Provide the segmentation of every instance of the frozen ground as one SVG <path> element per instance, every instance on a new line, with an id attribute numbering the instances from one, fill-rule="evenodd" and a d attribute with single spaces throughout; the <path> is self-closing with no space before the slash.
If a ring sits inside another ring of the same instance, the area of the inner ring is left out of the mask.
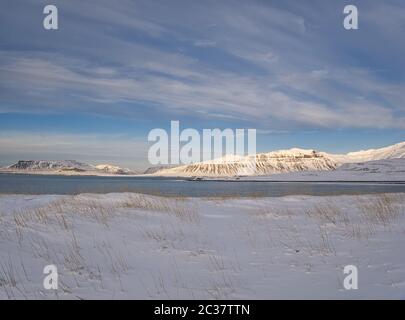
<path id="1" fill-rule="evenodd" d="M 50 196 L 0 195 L 0 299 L 95 299 L 191 299 L 198 298 L 217 299 L 328 298 L 347 299 L 370 298 L 405 299 L 405 194 L 325 197 L 295 196 L 276 198 L 235 199 L 231 198 L 166 198 L 126 193 L 101 195 L 87 194 L 75 196 Z M 43 267 L 49 264 L 57 265 L 59 274 L 59 290 L 51 291 L 43 289 Z M 359 272 L 359 289 L 347 291 L 343 287 L 344 265 L 356 265 Z"/>

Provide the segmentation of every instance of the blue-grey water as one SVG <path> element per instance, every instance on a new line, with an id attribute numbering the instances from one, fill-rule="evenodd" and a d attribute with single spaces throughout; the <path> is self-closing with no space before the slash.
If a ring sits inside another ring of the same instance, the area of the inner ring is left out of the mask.
<path id="1" fill-rule="evenodd" d="M 273 197 L 289 195 L 329 195 L 385 193 L 405 192 L 405 184 L 391 183 L 349 182 L 259 182 L 237 181 L 190 181 L 170 178 L 148 177 L 111 177 L 77 176 L 38 175 L 10 174 L 0 174 L 0 194 L 63 194 L 98 193 L 125 192 L 136 192 L 148 194 L 171 196 L 205 197 L 224 196 L 239 196 L 243 197 L 256 196 L 266 196 Z"/>

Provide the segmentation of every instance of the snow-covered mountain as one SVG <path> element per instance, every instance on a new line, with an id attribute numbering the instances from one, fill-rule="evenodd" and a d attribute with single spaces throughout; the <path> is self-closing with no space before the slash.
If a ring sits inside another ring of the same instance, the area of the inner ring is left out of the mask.
<path id="1" fill-rule="evenodd" d="M 155 173 L 155 175 L 172 176 L 214 176 L 218 177 L 227 176 L 256 175 L 268 175 L 276 173 L 281 173 L 297 171 L 316 170 L 331 170 L 336 168 L 337 162 L 323 154 L 313 150 L 298 149 L 294 149 L 277 151 L 273 152 L 257 154 L 256 156 L 236 157 L 224 157 L 219 159 L 192 164 L 173 168 L 160 170 Z"/>
<path id="2" fill-rule="evenodd" d="M 289 172 L 328 171 L 339 168 L 343 170 L 347 169 L 352 171 L 356 168 L 367 170 L 361 163 L 369 161 L 395 159 L 400 158 L 405 159 L 405 141 L 385 148 L 353 152 L 345 154 L 336 154 L 296 148 L 256 154 L 255 156 L 227 156 L 219 159 L 175 167 L 154 167 L 149 169 L 144 173 L 158 176 L 199 177 L 224 177 L 247 176 L 265 176 Z M 58 174 L 109 175 L 128 175 L 137 173 L 109 164 L 92 165 L 74 160 L 21 160 L 6 168 L 0 168 L 0 172 L 25 173 Z M 379 162 L 378 167 L 383 163 L 383 168 L 388 168 L 389 163 Z M 371 170 L 376 165 L 369 163 Z M 348 163 L 352 165 L 344 165 Z"/>
<path id="3" fill-rule="evenodd" d="M 129 174 L 133 173 L 128 169 L 125 169 L 120 167 L 108 164 L 100 164 L 95 166 L 96 169 L 102 171 L 106 173 L 115 174 Z"/>
<path id="4" fill-rule="evenodd" d="M 32 170 L 37 171 L 47 170 L 52 171 L 57 171 L 61 170 L 70 171 L 86 171 L 94 169 L 88 164 L 84 163 L 73 160 L 21 160 L 14 164 L 6 168 L 13 170 L 23 170 L 28 171 Z"/>
<path id="5" fill-rule="evenodd" d="M 40 173 L 47 174 L 45 173 L 60 174 L 95 174 L 93 175 L 102 174 L 132 174 L 131 170 L 120 168 L 120 167 L 108 164 L 94 165 L 96 166 L 74 160 L 21 160 L 16 163 L 8 167 L 0 168 L 0 172 L 10 172 L 17 173 L 21 172 L 26 173 Z"/>
<path id="6" fill-rule="evenodd" d="M 289 172 L 334 170 L 345 163 L 360 162 L 388 159 L 405 158 L 405 141 L 385 148 L 354 152 L 346 154 L 331 154 L 323 152 L 295 148 L 287 150 L 283 150 L 266 153 L 260 153 L 255 156 L 237 157 L 224 157 L 219 159 L 186 165 L 173 168 L 158 170 L 153 174 L 160 176 L 181 176 L 190 177 L 194 176 L 217 177 L 248 176 L 270 175 Z"/>
<path id="7" fill-rule="evenodd" d="M 354 152 L 350 152 L 346 154 L 336 154 L 338 155 L 330 154 L 325 154 L 332 158 L 336 161 L 340 163 L 361 162 L 379 160 L 388 159 L 405 158 L 405 141 L 394 145 L 382 148 L 365 150 Z"/>

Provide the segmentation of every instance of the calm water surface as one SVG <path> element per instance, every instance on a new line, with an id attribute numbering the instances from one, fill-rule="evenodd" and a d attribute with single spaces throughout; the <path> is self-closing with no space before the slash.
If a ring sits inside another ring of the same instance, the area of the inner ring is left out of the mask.
<path id="1" fill-rule="evenodd" d="M 273 197 L 289 195 L 331 195 L 405 192 L 405 184 L 383 183 L 321 182 L 263 182 L 221 181 L 190 181 L 170 178 L 150 177 L 112 177 L 32 175 L 0 174 L 0 193 L 7 194 L 68 194 L 91 193 L 132 192 L 170 196 L 210 197 L 215 196 L 239 196 L 243 197 L 254 196 L 266 196 Z"/>

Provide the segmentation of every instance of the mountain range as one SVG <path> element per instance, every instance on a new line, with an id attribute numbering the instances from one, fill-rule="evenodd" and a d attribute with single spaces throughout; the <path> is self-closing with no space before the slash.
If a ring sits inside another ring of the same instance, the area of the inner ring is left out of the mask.
<path id="1" fill-rule="evenodd" d="M 109 164 L 92 165 L 74 160 L 21 160 L 11 166 L 0 168 L 0 172 L 27 173 L 57 174 L 96 175 L 123 175 L 136 174 L 133 171 Z"/>
<path id="2" fill-rule="evenodd" d="M 365 150 L 343 154 L 333 154 L 310 149 L 293 148 L 288 150 L 280 150 L 248 156 L 225 156 L 218 159 L 185 165 L 177 166 L 158 166 L 147 169 L 143 174 L 155 176 L 190 177 L 228 177 L 251 176 L 267 176 L 288 173 L 337 171 L 368 171 L 385 170 L 390 167 L 391 172 L 395 172 L 396 163 L 389 160 L 400 159 L 405 159 L 405 141 L 394 145 L 382 148 Z M 115 165 L 105 164 L 92 165 L 74 160 L 21 160 L 11 166 L 0 168 L 0 172 L 78 175 L 135 175 L 139 173 Z M 403 169 L 403 162 L 397 167 Z M 380 159 L 386 161 L 380 163 Z"/>
<path id="3" fill-rule="evenodd" d="M 396 159 L 399 158 L 405 158 L 405 141 L 397 144 L 383 148 L 358 151 L 345 154 L 333 154 L 312 150 L 295 148 L 287 150 L 282 150 L 265 153 L 259 153 L 254 156 L 247 156 L 243 157 L 233 156 L 230 157 L 226 156 L 218 159 L 185 165 L 172 168 L 165 168 L 156 171 L 152 175 L 163 176 L 181 176 L 190 177 L 194 176 L 215 177 L 246 176 L 253 176 L 268 175 L 292 172 L 311 171 L 325 171 L 334 170 L 346 163 L 361 163 L 370 161 Z"/>

